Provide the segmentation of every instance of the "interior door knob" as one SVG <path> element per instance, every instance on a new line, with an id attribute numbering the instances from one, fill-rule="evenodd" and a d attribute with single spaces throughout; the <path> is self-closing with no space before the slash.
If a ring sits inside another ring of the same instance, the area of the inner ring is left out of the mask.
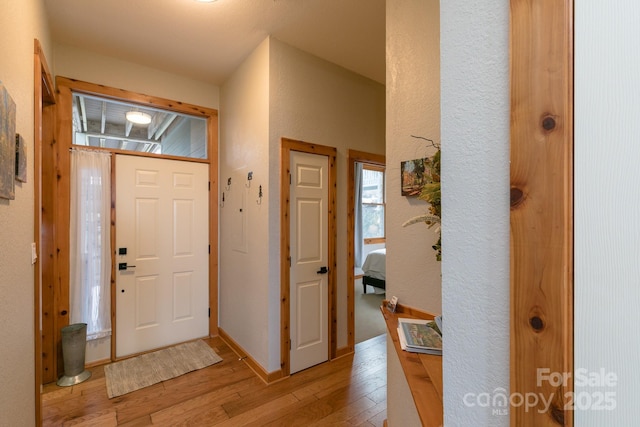
<path id="1" fill-rule="evenodd" d="M 320 268 L 321 269 L 317 271 L 317 274 L 324 274 L 328 273 L 328 268 L 325 266 L 324 266 Z"/>

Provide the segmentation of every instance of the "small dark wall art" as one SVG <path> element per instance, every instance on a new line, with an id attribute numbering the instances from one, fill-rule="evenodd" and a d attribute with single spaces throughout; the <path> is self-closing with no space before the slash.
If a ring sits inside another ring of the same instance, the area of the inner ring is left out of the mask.
<path id="1" fill-rule="evenodd" d="M 25 142 L 21 135 L 16 134 L 15 141 L 15 177 L 17 181 L 23 182 L 27 182 L 27 168 L 26 149 Z"/>
<path id="2" fill-rule="evenodd" d="M 420 193 L 424 184 L 432 179 L 430 172 L 429 163 L 432 159 L 426 158 L 416 159 L 401 162 L 401 195 L 409 197 L 417 197 Z"/>
<path id="3" fill-rule="evenodd" d="M 15 198 L 15 178 L 16 168 L 15 164 L 16 156 L 16 106 L 13 100 L 2 83 L 0 81 L 0 198 L 12 200 Z"/>

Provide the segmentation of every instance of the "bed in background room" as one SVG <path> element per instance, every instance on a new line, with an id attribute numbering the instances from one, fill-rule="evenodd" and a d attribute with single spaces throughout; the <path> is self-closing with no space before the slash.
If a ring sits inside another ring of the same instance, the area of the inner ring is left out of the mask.
<path id="1" fill-rule="evenodd" d="M 364 293 L 366 294 L 366 287 L 369 285 L 381 289 L 385 289 L 386 271 L 386 247 L 369 252 L 362 267 L 363 273 L 362 281 L 364 289 Z"/>

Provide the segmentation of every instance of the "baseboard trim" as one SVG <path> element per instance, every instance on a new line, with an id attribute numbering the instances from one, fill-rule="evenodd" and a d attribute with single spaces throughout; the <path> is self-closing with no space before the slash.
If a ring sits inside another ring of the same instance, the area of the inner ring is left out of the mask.
<path id="1" fill-rule="evenodd" d="M 261 380 L 267 384 L 270 384 L 285 378 L 286 377 L 281 370 L 272 372 L 268 372 L 254 359 L 236 342 L 226 333 L 222 327 L 218 327 L 218 334 L 221 339 L 237 354 L 240 359 L 244 361 L 247 365 Z"/>
<path id="2" fill-rule="evenodd" d="M 85 364 L 85 369 L 88 369 L 103 365 L 105 365 L 111 363 L 111 359 L 110 358 L 106 358 L 104 359 L 96 360 Z"/>
<path id="3" fill-rule="evenodd" d="M 350 346 L 346 346 L 336 350 L 336 356 L 333 360 L 350 355 L 354 353 L 354 349 L 349 347 Z"/>

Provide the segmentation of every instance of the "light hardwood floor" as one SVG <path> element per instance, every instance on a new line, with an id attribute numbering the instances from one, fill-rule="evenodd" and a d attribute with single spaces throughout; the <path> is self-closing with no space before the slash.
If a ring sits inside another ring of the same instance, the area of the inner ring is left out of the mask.
<path id="1" fill-rule="evenodd" d="M 149 425 L 176 426 L 308 426 L 312 425 L 349 426 L 382 426 L 386 416 L 386 338 L 382 335 L 358 344 L 354 354 L 297 373 L 286 379 L 266 386 L 237 356 L 220 338 L 206 340 L 223 359 L 221 363 L 109 400 L 107 396 L 103 366 L 92 368 L 92 378 L 79 385 L 61 388 L 53 384 L 45 385 L 43 397 L 43 426 L 145 426 Z"/>

